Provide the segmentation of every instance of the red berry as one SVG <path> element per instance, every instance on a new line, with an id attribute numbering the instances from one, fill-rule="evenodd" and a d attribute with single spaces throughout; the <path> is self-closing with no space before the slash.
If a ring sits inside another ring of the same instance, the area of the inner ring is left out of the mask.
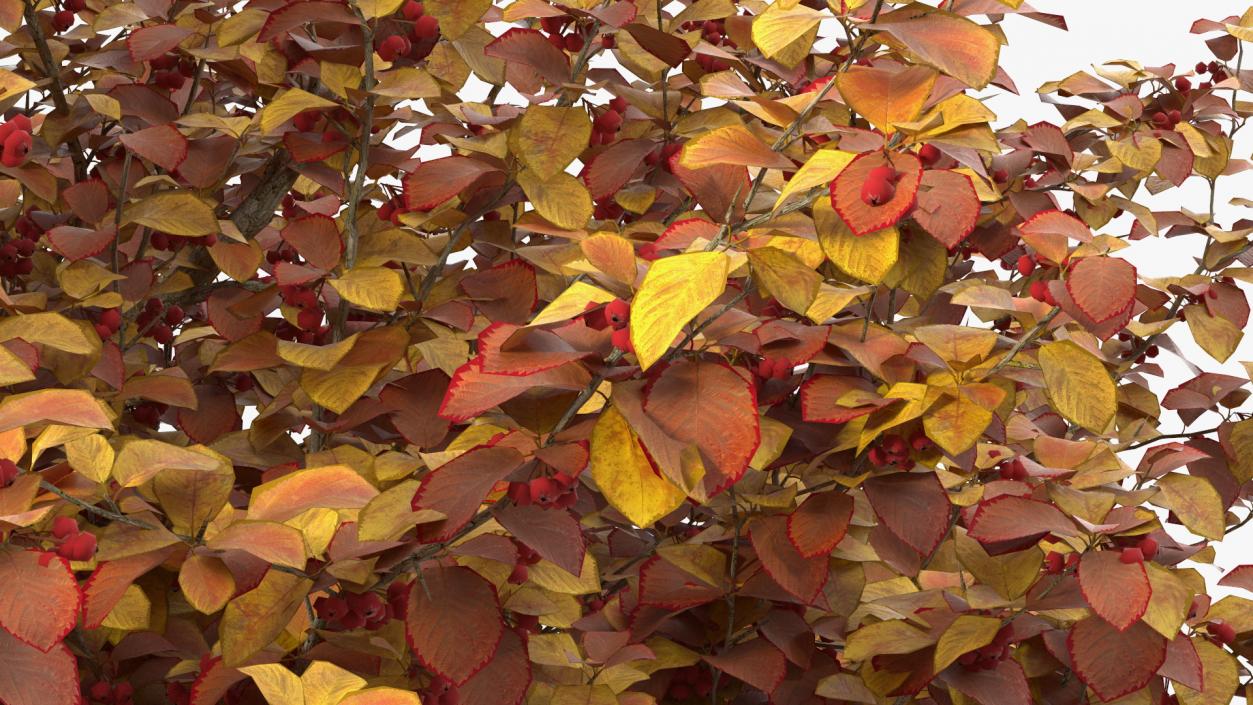
<path id="1" fill-rule="evenodd" d="M 76 15 L 74 12 L 67 9 L 56 12 L 53 17 L 52 22 L 52 26 L 56 32 L 64 32 L 74 25 Z"/>
<path id="2" fill-rule="evenodd" d="M 1064 559 L 1062 555 L 1055 551 L 1050 551 L 1045 558 L 1045 572 L 1049 574 L 1060 574 L 1064 569 Z"/>
<path id="3" fill-rule="evenodd" d="M 629 323 L 630 307 L 624 300 L 616 299 L 605 306 L 604 312 L 605 317 L 608 322 L 615 330 L 624 328 Z"/>
<path id="4" fill-rule="evenodd" d="M 522 563 L 516 564 L 508 577 L 508 583 L 513 584 L 520 585 L 525 583 L 528 578 L 528 567 Z"/>
<path id="5" fill-rule="evenodd" d="M 15 462 L 7 458 L 2 458 L 0 461 L 0 487 L 8 487 L 17 478 L 20 473 L 19 469 Z"/>
<path id="6" fill-rule="evenodd" d="M 152 326 L 150 333 L 151 337 L 159 344 L 168 344 L 172 342 L 174 337 L 171 327 L 163 323 Z"/>
<path id="7" fill-rule="evenodd" d="M 564 49 L 572 53 L 577 53 L 581 51 L 585 45 L 585 41 L 582 35 L 578 34 L 565 35 L 564 42 Z"/>
<path id="8" fill-rule="evenodd" d="M 619 129 L 623 121 L 622 115 L 618 112 L 610 110 L 597 116 L 594 121 L 594 126 L 597 131 L 608 133 L 614 133 Z"/>
<path id="9" fill-rule="evenodd" d="M 185 316 L 184 310 L 179 305 L 173 305 L 166 309 L 164 320 L 168 325 L 176 325 L 182 322 Z"/>
<path id="10" fill-rule="evenodd" d="M 1120 559 L 1122 563 L 1129 564 L 1144 563 L 1145 557 L 1140 548 L 1134 547 L 1128 547 L 1123 549 L 1120 555 Z"/>
<path id="11" fill-rule="evenodd" d="M 929 144 L 925 144 L 918 150 L 918 157 L 924 167 L 929 167 L 938 162 L 942 155 L 939 149 L 933 145 Z"/>
<path id="12" fill-rule="evenodd" d="M 58 539 L 64 539 L 79 533 L 79 527 L 76 519 L 68 516 L 59 516 L 54 519 L 51 528 L 51 532 L 54 537 Z"/>
<path id="13" fill-rule="evenodd" d="M 115 331 L 121 326 L 122 318 L 120 311 L 116 308 L 103 310 L 99 317 L 99 322 L 114 331 Z"/>
<path id="14" fill-rule="evenodd" d="M 1017 271 L 1023 276 L 1029 276 L 1034 271 L 1036 264 L 1034 258 L 1029 255 L 1022 255 L 1017 261 Z"/>
<path id="15" fill-rule="evenodd" d="M 1145 560 L 1153 560 L 1157 553 L 1159 546 L 1156 540 L 1149 536 L 1145 536 L 1138 542 L 1136 547 L 1140 550 L 1142 555 Z"/>
<path id="16" fill-rule="evenodd" d="M 1204 62 L 1198 62 L 1195 66 L 1195 72 L 1203 74 L 1209 72 L 1209 66 Z"/>
<path id="17" fill-rule="evenodd" d="M 96 538 L 92 533 L 82 532 L 69 538 L 57 548 L 58 555 L 72 561 L 86 561 L 91 559 L 95 554 L 97 542 Z"/>
<path id="18" fill-rule="evenodd" d="M 92 699 L 104 701 L 105 700 L 112 700 L 113 688 L 109 682 L 101 680 L 94 683 L 89 689 L 89 695 Z"/>
<path id="19" fill-rule="evenodd" d="M 346 597 L 348 608 L 354 613 L 360 615 L 368 621 L 375 618 L 381 614 L 385 608 L 385 604 L 381 597 L 376 593 L 372 592 L 357 594 L 348 594 Z"/>
<path id="20" fill-rule="evenodd" d="M 535 503 L 541 506 L 551 505 L 554 501 L 564 493 L 565 489 L 560 484 L 548 477 L 538 477 L 530 480 L 529 486 L 532 499 Z"/>
<path id="21" fill-rule="evenodd" d="M 793 365 L 788 359 L 780 359 L 775 361 L 774 367 L 772 371 L 772 378 L 778 380 L 785 379 L 792 375 Z"/>
<path id="22" fill-rule="evenodd" d="M 1046 296 L 1048 292 L 1047 286 L 1047 282 L 1041 280 L 1037 280 L 1030 283 L 1029 292 L 1031 298 L 1042 302 L 1046 300 Z"/>
<path id="23" fill-rule="evenodd" d="M 1003 183 L 1007 182 L 1009 177 L 1007 170 L 1003 169 L 998 169 L 993 172 L 992 176 L 995 183 Z"/>
<path id="24" fill-rule="evenodd" d="M 616 330 L 612 333 L 611 340 L 614 347 L 625 352 L 634 352 L 631 340 L 630 333 L 628 328 L 621 328 Z"/>
<path id="25" fill-rule="evenodd" d="M 300 132 L 308 132 L 313 131 L 321 116 L 319 112 L 310 110 L 299 113 L 292 119 L 293 124 Z"/>
<path id="26" fill-rule="evenodd" d="M 349 613 L 348 603 L 342 598 L 330 596 L 318 597 L 314 604 L 314 609 L 318 617 L 324 621 L 330 623 L 337 622 Z"/>
<path id="27" fill-rule="evenodd" d="M 102 323 L 95 323 L 93 327 L 99 338 L 103 340 L 110 338 L 115 331 Z"/>
<path id="28" fill-rule="evenodd" d="M 1182 120 L 1182 112 L 1176 109 L 1172 110 L 1168 113 L 1168 118 L 1171 124 L 1174 125 L 1180 123 Z"/>
<path id="29" fill-rule="evenodd" d="M 1173 84 L 1177 91 L 1184 93 L 1190 92 L 1191 86 L 1191 81 L 1186 77 L 1181 76 L 1176 78 L 1175 77 Z"/>
<path id="30" fill-rule="evenodd" d="M 612 49 L 616 47 L 616 37 L 612 34 L 605 34 L 600 36 L 601 48 L 608 49 Z"/>
<path id="31" fill-rule="evenodd" d="M 1162 127 L 1168 126 L 1170 122 L 1169 116 L 1165 112 L 1159 111 L 1152 115 L 1151 121 L 1155 125 Z"/>
<path id="32" fill-rule="evenodd" d="M 529 483 L 521 482 L 510 482 L 506 494 L 509 499 L 515 504 L 519 506 L 527 506 L 531 504 L 532 500 Z"/>
<path id="33" fill-rule="evenodd" d="M 423 3 L 416 0 L 408 0 L 402 8 L 402 13 L 405 18 L 411 21 L 417 20 L 425 14 Z"/>
<path id="34" fill-rule="evenodd" d="M 764 358 L 757 364 L 756 375 L 763 379 L 771 379 L 774 375 L 775 360 L 768 358 Z"/>
<path id="35" fill-rule="evenodd" d="M 172 92 L 181 88 L 184 84 L 186 79 L 182 74 L 175 70 L 167 70 L 153 73 L 153 83 L 158 86 Z"/>
<path id="36" fill-rule="evenodd" d="M 629 106 L 629 104 L 625 98 L 619 97 L 615 97 L 609 101 L 609 108 L 615 112 L 620 114 L 624 114 Z"/>
<path id="37" fill-rule="evenodd" d="M 391 62 L 398 57 L 407 53 L 411 47 L 407 39 L 399 35 L 393 35 L 388 37 L 380 43 L 376 50 L 378 54 L 384 61 Z"/>
<path id="38" fill-rule="evenodd" d="M 891 200 L 895 194 L 895 188 L 889 181 L 881 178 L 877 179 L 872 176 L 863 183 L 860 196 L 863 203 L 872 207 L 881 205 Z"/>
<path id="39" fill-rule="evenodd" d="M 322 321 L 323 315 L 321 309 L 311 307 L 301 310 L 297 316 L 297 324 L 301 329 L 306 331 L 313 330 L 319 327 Z"/>
<path id="40" fill-rule="evenodd" d="M 892 167 L 887 165 L 882 165 L 871 170 L 867 176 L 867 180 L 882 180 L 892 184 L 898 183 L 902 175 Z"/>
<path id="41" fill-rule="evenodd" d="M 27 159 L 32 143 L 32 138 L 30 133 L 23 131 L 15 131 L 6 138 L 3 143 L 3 152 L 0 156 L 0 161 L 4 166 L 12 168 L 22 165 Z"/>

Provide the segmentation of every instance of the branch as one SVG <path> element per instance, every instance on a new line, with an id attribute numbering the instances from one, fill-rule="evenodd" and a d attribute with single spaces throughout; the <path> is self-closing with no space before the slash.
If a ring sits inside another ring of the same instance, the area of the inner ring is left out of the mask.
<path id="1" fill-rule="evenodd" d="M 1008 365 L 1010 361 L 1043 332 L 1047 326 L 1061 311 L 1060 307 L 1054 307 L 1045 317 L 1039 320 L 1033 329 L 1027 332 L 1000 361 L 990 369 L 986 377 L 996 373 Z"/>
<path id="2" fill-rule="evenodd" d="M 231 221 L 245 238 L 251 238 L 272 221 L 276 208 L 282 199 L 291 189 L 298 177 L 298 173 L 290 168 L 290 157 L 284 149 L 277 149 L 267 163 L 258 183 L 233 211 L 230 217 Z"/>
<path id="3" fill-rule="evenodd" d="M 34 0 L 25 0 L 24 5 L 24 17 L 43 66 L 43 71 L 50 83 L 50 92 L 57 112 L 69 118 L 70 110 L 60 76 L 59 65 L 54 60 L 39 22 Z M 76 181 L 86 180 L 88 164 L 77 137 L 66 141 L 74 168 Z"/>
<path id="4" fill-rule="evenodd" d="M 450 233 L 449 241 L 439 255 L 437 262 L 433 264 L 424 277 L 419 289 L 416 303 L 420 305 L 428 296 L 438 281 L 440 276 L 460 237 L 468 227 L 476 222 L 488 212 L 495 209 L 515 184 L 512 179 L 505 183 L 499 195 L 488 204 L 471 214 Z"/>

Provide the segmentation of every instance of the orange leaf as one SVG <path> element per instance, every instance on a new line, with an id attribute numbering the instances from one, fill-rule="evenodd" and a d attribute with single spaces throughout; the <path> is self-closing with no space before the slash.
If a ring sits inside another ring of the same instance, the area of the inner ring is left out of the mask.
<path id="1" fill-rule="evenodd" d="M 319 214 L 311 214 L 288 222 L 281 232 L 282 239 L 293 246 L 298 253 L 313 266 L 325 270 L 330 270 L 337 266 L 344 247 L 340 233 L 334 219 L 328 216 Z"/>
<path id="2" fill-rule="evenodd" d="M 1077 573 L 1080 588 L 1085 599 L 1096 614 L 1120 631 L 1124 631 L 1139 620 L 1147 609 L 1152 591 L 1148 577 L 1142 563 L 1123 564 L 1117 551 L 1097 551 L 1084 554 L 1078 566 Z"/>
<path id="3" fill-rule="evenodd" d="M 773 150 L 745 126 L 736 124 L 718 128 L 700 135 L 686 143 L 681 152 L 680 163 L 686 168 L 698 170 L 712 165 L 721 164 L 789 169 L 795 168 L 793 162 L 782 154 Z"/>
<path id="4" fill-rule="evenodd" d="M 488 664 L 497 650 L 505 631 L 495 587 L 471 569 L 459 566 L 441 567 L 422 571 L 410 590 L 405 620 L 407 638 L 418 659 L 425 668 L 460 685 L 465 683 Z"/>
<path id="5" fill-rule="evenodd" d="M 113 608 L 123 597 L 127 589 L 141 577 L 162 563 L 172 553 L 172 547 L 155 550 L 101 563 L 84 585 L 83 620 L 83 626 L 88 629 L 98 628 Z"/>
<path id="6" fill-rule="evenodd" d="M 175 126 L 169 124 L 148 128 L 132 133 L 122 135 L 118 140 L 128 149 L 137 155 L 168 171 L 175 171 L 188 155 L 188 140 Z"/>
<path id="7" fill-rule="evenodd" d="M 471 519 L 495 484 L 505 478 L 523 463 L 523 456 L 516 449 L 505 446 L 478 446 L 449 461 L 426 476 L 413 498 L 412 507 L 415 512 L 426 508 L 446 515 L 444 520 L 419 526 L 419 537 L 426 542 L 445 541 Z"/>
<path id="8" fill-rule="evenodd" d="M 405 204 L 407 208 L 420 211 L 428 211 L 447 201 L 473 184 L 486 174 L 496 169 L 483 161 L 461 156 L 452 156 L 424 162 L 403 179 Z"/>
<path id="9" fill-rule="evenodd" d="M 5 632 L 0 631 L 0 700 L 7 705 L 49 705 L 53 703 L 68 705 L 80 705 L 82 701 L 77 663 L 75 657 L 68 647 L 59 643 L 47 651 L 42 651 L 22 642 Z"/>
<path id="10" fill-rule="evenodd" d="M 0 553 L 0 584 L 5 586 L 0 592 L 0 627 L 23 642 L 46 652 L 63 639 L 75 625 L 82 600 L 82 594 L 68 561 L 52 554 L 39 551 L 9 548 Z"/>
<path id="11" fill-rule="evenodd" d="M 917 198 L 917 205 L 912 214 L 913 219 L 937 240 L 952 250 L 974 230 L 981 210 L 981 204 L 971 179 L 968 175 L 949 170 L 925 170 L 922 176 Z"/>
<path id="12" fill-rule="evenodd" d="M 1126 311 L 1134 302 L 1137 284 L 1136 268 L 1124 260 L 1111 257 L 1086 257 L 1074 263 L 1065 281 L 1068 292 L 1080 309 L 1096 323 L 1102 323 Z"/>
<path id="13" fill-rule="evenodd" d="M 854 234 L 861 236 L 881 230 L 900 221 L 914 205 L 922 175 L 922 165 L 917 157 L 908 153 L 869 152 L 859 156 L 850 163 L 830 185 L 830 194 L 832 206 Z M 897 171 L 899 178 L 891 198 L 877 205 L 871 205 L 862 200 L 862 189 L 873 169 L 889 165 Z"/>
<path id="14" fill-rule="evenodd" d="M 0 404 L 0 431 L 43 423 L 53 423 L 90 428 L 112 429 L 112 422 L 101 403 L 86 391 L 75 389 L 54 389 L 50 388 L 20 394 L 8 395 Z"/>
<path id="15" fill-rule="evenodd" d="M 279 637 L 297 610 L 301 608 L 313 584 L 310 580 L 288 573 L 270 569 L 265 573 L 257 587 L 233 599 L 225 608 L 219 628 L 224 663 L 231 666 L 241 665 Z"/>
<path id="16" fill-rule="evenodd" d="M 918 119 L 937 79 L 937 72 L 925 66 L 904 66 L 884 63 L 873 67 L 855 66 L 837 76 L 837 87 L 848 106 L 886 134 L 894 131 L 893 124 L 911 122 Z"/>
<path id="17" fill-rule="evenodd" d="M 850 496 L 842 492 L 831 491 L 814 495 L 806 500 L 788 516 L 787 532 L 789 540 L 803 557 L 808 558 L 826 554 L 833 550 L 845 536 L 853 513 L 853 502 Z"/>
<path id="18" fill-rule="evenodd" d="M 935 67 L 974 88 L 983 88 L 996 76 L 1000 45 L 997 35 L 986 28 L 958 15 L 937 10 L 915 2 L 905 8 L 883 15 L 872 27 L 889 32 L 923 62 Z"/>

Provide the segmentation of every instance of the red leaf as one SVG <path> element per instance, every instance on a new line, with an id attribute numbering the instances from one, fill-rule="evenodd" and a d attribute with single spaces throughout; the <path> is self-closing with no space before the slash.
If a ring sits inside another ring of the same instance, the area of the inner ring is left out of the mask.
<path id="1" fill-rule="evenodd" d="M 176 417 L 179 428 L 194 442 L 208 444 L 228 433 L 242 428 L 242 420 L 235 402 L 234 394 L 219 384 L 202 384 L 195 387 L 197 402 L 196 409 L 179 408 Z"/>
<path id="2" fill-rule="evenodd" d="M 97 629 L 112 609 L 122 598 L 128 587 L 133 584 L 141 577 L 160 564 L 170 555 L 172 549 L 156 550 L 102 563 L 96 569 L 84 585 L 84 599 L 82 607 L 83 626 L 88 629 Z"/>
<path id="3" fill-rule="evenodd" d="M 75 183 L 62 191 L 62 196 L 73 212 L 79 219 L 89 224 L 97 224 L 109 212 L 111 196 L 107 185 L 100 178 L 93 178 Z"/>
<path id="4" fill-rule="evenodd" d="M 750 539 L 763 568 L 773 581 L 786 591 L 806 604 L 812 604 L 821 591 L 828 577 L 828 558 L 824 555 L 807 558 L 799 553 L 788 537 L 788 518 L 782 514 L 755 519 L 750 526 Z"/>
<path id="5" fill-rule="evenodd" d="M 280 233 L 283 240 L 290 244 L 309 264 L 323 270 L 330 270 L 337 266 L 344 249 L 342 238 L 334 219 L 328 216 L 317 214 L 310 214 L 287 222 Z"/>
<path id="6" fill-rule="evenodd" d="M 425 162 L 403 178 L 405 206 L 411 210 L 428 211 L 447 201 L 473 184 L 484 175 L 497 169 L 488 164 L 465 156 L 451 156 Z"/>
<path id="7" fill-rule="evenodd" d="M 1133 302 L 1136 293 L 1137 279 L 1135 267 L 1121 258 L 1102 257 L 1086 257 L 1073 264 L 1065 280 L 1067 290 L 1078 306 L 1097 323 L 1111 319 L 1126 311 Z"/>
<path id="8" fill-rule="evenodd" d="M 943 679 L 947 684 L 984 705 L 1031 705 L 1033 701 L 1027 679 L 1021 665 L 1013 659 L 1006 659 L 997 663 L 995 669 L 981 670 L 970 670 L 956 664 L 945 671 Z"/>
<path id="9" fill-rule="evenodd" d="M 427 449 L 440 445 L 447 433 L 450 423 L 436 414 L 449 384 L 448 378 L 440 370 L 430 370 L 425 372 L 402 378 L 383 388 L 379 395 L 380 400 L 390 412 L 392 424 L 408 443 L 422 449 Z"/>
<path id="10" fill-rule="evenodd" d="M 1187 635 L 1180 633 L 1174 639 L 1167 643 L 1165 660 L 1159 668 L 1157 674 L 1197 691 L 1204 691 L 1204 666 L 1193 642 Z"/>
<path id="11" fill-rule="evenodd" d="M 903 218 L 913 205 L 918 192 L 923 170 L 918 157 L 908 153 L 893 153 L 890 160 L 885 152 L 868 152 L 857 157 L 847 165 L 830 185 L 830 194 L 832 206 L 855 235 L 865 235 L 893 225 Z M 891 166 L 897 170 L 899 176 L 892 199 L 875 206 L 865 203 L 861 197 L 862 187 L 873 169 L 883 166 Z"/>
<path id="12" fill-rule="evenodd" d="M 724 586 L 713 586 L 692 575 L 666 560 L 661 555 L 655 555 L 641 564 L 640 573 L 639 602 L 641 606 L 651 606 L 678 611 L 708 603 L 721 598 L 725 593 Z"/>
<path id="13" fill-rule="evenodd" d="M 535 551 L 542 557 L 576 577 L 581 574 L 586 547 L 578 520 L 566 510 L 549 510 L 533 506 L 522 507 L 510 505 L 496 514 L 497 521 L 516 539 Z"/>
<path id="14" fill-rule="evenodd" d="M 787 531 L 789 540 L 803 557 L 808 558 L 829 554 L 845 536 L 852 516 L 854 505 L 852 498 L 845 493 L 833 491 L 812 495 L 788 516 Z"/>
<path id="15" fill-rule="evenodd" d="M 425 477 L 414 496 L 412 503 L 414 510 L 431 509 L 445 514 L 446 518 L 438 522 L 420 525 L 418 529 L 419 539 L 428 543 L 447 540 L 471 519 L 495 484 L 502 480 L 522 464 L 524 458 L 516 449 L 502 446 L 478 446 L 444 464 Z"/>
<path id="16" fill-rule="evenodd" d="M 350 142 L 340 134 L 334 133 L 339 136 L 325 141 L 319 133 L 285 132 L 282 137 L 284 146 L 290 154 L 294 162 L 304 164 L 320 162 L 347 149 Z"/>
<path id="17" fill-rule="evenodd" d="M 122 135 L 119 140 L 125 147 L 135 154 L 170 172 L 175 171 L 188 155 L 188 140 L 175 126 L 167 124 L 153 127 Z"/>
<path id="18" fill-rule="evenodd" d="M 263 323 L 262 315 L 250 312 L 244 313 L 242 304 L 246 304 L 253 298 L 253 294 L 247 290 L 240 287 L 224 287 L 215 290 L 208 298 L 206 305 L 208 319 L 213 328 L 224 338 L 231 342 L 240 340 L 260 330 Z"/>
<path id="19" fill-rule="evenodd" d="M 145 123 L 156 125 L 169 123 L 179 119 L 181 109 L 171 99 L 168 92 L 163 94 L 150 84 L 120 84 L 109 90 L 108 95 L 119 101 L 122 115 L 138 117 Z"/>
<path id="20" fill-rule="evenodd" d="M 859 417 L 867 415 L 884 405 L 890 404 L 891 400 L 882 400 L 882 404 L 866 404 L 850 407 L 837 403 L 849 392 L 858 389 L 869 392 L 868 385 L 859 378 L 830 375 L 816 375 L 802 385 L 800 391 L 802 418 L 807 422 L 842 424 Z"/>
<path id="21" fill-rule="evenodd" d="M 803 617 L 789 609 L 777 608 L 769 613 L 760 623 L 761 634 L 783 652 L 789 661 L 804 669 L 808 669 L 815 651 L 815 642 L 813 630 Z"/>
<path id="22" fill-rule="evenodd" d="M 710 218 L 716 222 L 727 222 L 728 215 L 733 219 L 740 217 L 743 209 L 742 202 L 749 189 L 749 180 L 747 167 L 727 164 L 718 164 L 698 169 L 691 169 L 681 164 L 681 152 L 677 152 L 671 156 L 669 163 L 671 172 L 677 177 L 684 187 L 696 200 Z"/>
<path id="23" fill-rule="evenodd" d="M 787 664 L 783 653 L 767 640 L 759 638 L 738 644 L 725 652 L 704 657 L 705 661 L 731 676 L 738 679 L 767 694 L 772 692 L 786 678 Z"/>
<path id="24" fill-rule="evenodd" d="M 1083 554 L 1077 569 L 1077 575 L 1083 596 L 1095 613 L 1120 631 L 1124 631 L 1139 620 L 1147 610 L 1152 590 L 1143 563 L 1123 563 L 1117 551 L 1096 551 Z"/>
<path id="25" fill-rule="evenodd" d="M 526 376 L 490 374 L 483 371 L 482 361 L 476 358 L 471 360 L 456 371 L 438 411 L 439 417 L 455 422 L 464 422 L 496 406 L 531 390 L 543 388 L 552 389 L 581 390 L 590 382 L 591 376 L 581 365 L 573 363 L 564 365 L 554 369 Z"/>
<path id="26" fill-rule="evenodd" d="M 1242 565 L 1233 569 L 1218 581 L 1218 585 L 1240 588 L 1253 593 L 1253 565 Z"/>
<path id="27" fill-rule="evenodd" d="M 480 333 L 477 347 L 484 371 L 493 374 L 525 376 L 555 368 L 583 357 L 586 353 L 575 350 L 570 344 L 551 331 L 540 328 L 524 328 L 510 323 L 492 323 Z"/>
<path id="28" fill-rule="evenodd" d="M 80 705 L 82 700 L 76 659 L 68 647 L 59 643 L 49 650 L 43 652 L 24 643 L 0 630 L 0 701 L 8 705 Z"/>
<path id="29" fill-rule="evenodd" d="M 595 156 L 582 175 L 583 180 L 593 198 L 597 200 L 616 193 L 629 181 L 645 157 L 657 147 L 652 141 L 640 139 L 618 141 Z"/>
<path id="30" fill-rule="evenodd" d="M 467 567 L 440 567 L 422 571 L 410 590 L 405 620 L 407 639 L 416 656 L 425 668 L 460 685 L 464 684 L 488 664 L 501 641 L 504 629 L 497 593 L 492 584 Z"/>
<path id="31" fill-rule="evenodd" d="M 110 225 L 106 230 L 95 230 L 65 225 L 60 225 L 46 232 L 46 236 L 55 251 L 71 261 L 77 261 L 96 256 L 104 252 L 115 239 L 115 232 Z"/>
<path id="32" fill-rule="evenodd" d="M 225 666 L 222 657 L 209 658 L 207 654 L 201 661 L 201 671 L 193 683 L 191 690 L 190 705 L 218 705 L 231 686 L 248 677 L 239 670 Z"/>
<path id="33" fill-rule="evenodd" d="M 1041 536 L 1051 532 L 1061 535 L 1073 535 L 1076 530 L 1074 524 L 1059 510 L 1051 504 L 1027 498 L 1010 495 L 1002 495 L 980 504 L 969 527 L 969 536 L 982 543 L 994 543 Z"/>
<path id="34" fill-rule="evenodd" d="M 9 548 L 0 553 L 0 603 L 0 627 L 20 640 L 44 652 L 48 651 L 60 642 L 75 626 L 82 599 L 80 588 L 67 560 L 41 551 Z"/>
<path id="35" fill-rule="evenodd" d="M 689 218 L 676 221 L 668 226 L 661 236 L 653 243 L 657 249 L 668 250 L 685 250 L 698 239 L 713 241 L 721 231 L 721 226 L 704 218 Z"/>
<path id="36" fill-rule="evenodd" d="M 562 85 L 571 79 L 569 58 L 565 51 L 557 48 L 538 30 L 525 28 L 511 28 L 498 37 L 484 48 L 483 53 L 487 56 L 503 60 L 508 64 L 516 63 L 530 67 L 554 85 Z"/>
<path id="37" fill-rule="evenodd" d="M 1023 135 L 1023 141 L 1035 151 L 1060 157 L 1068 165 L 1074 160 L 1074 152 L 1061 129 L 1055 125 L 1043 121 L 1030 126 Z"/>
<path id="38" fill-rule="evenodd" d="M 755 388 L 728 366 L 722 363 L 689 361 L 685 360 L 668 366 L 645 389 L 643 408 L 650 418 L 673 439 L 686 446 L 695 446 L 707 471 L 702 484 L 709 495 L 717 494 L 741 477 L 760 444 L 760 422 L 757 414 Z"/>
<path id="39" fill-rule="evenodd" d="M 177 47 L 185 39 L 193 33 L 191 29 L 169 24 L 164 24 L 139 28 L 132 31 L 126 39 L 126 44 L 131 60 L 136 63 L 146 62 L 161 57 Z"/>
<path id="40" fill-rule="evenodd" d="M 691 48 L 688 43 L 676 34 L 661 31 L 653 27 L 640 23 L 631 23 L 624 28 L 638 42 L 643 49 L 671 67 L 677 67 L 691 52 Z"/>
<path id="41" fill-rule="evenodd" d="M 863 485 L 867 497 L 876 514 L 887 529 L 921 555 L 927 556 L 933 553 L 948 532 L 950 505 L 947 493 L 936 475 L 929 473 L 901 473 L 869 478 Z"/>
<path id="42" fill-rule="evenodd" d="M 359 20 L 344 3 L 328 1 L 317 0 L 308 2 L 290 3 L 270 13 L 259 34 L 257 41 L 263 43 L 305 24 L 322 22 L 354 25 L 359 24 Z"/>
<path id="43" fill-rule="evenodd" d="M 981 203 L 969 175 L 949 170 L 925 170 L 922 175 L 917 196 L 917 205 L 910 215 L 932 236 L 951 250 L 963 241 L 975 228 L 981 209 Z"/>
<path id="44" fill-rule="evenodd" d="M 520 705 L 532 680 L 530 662 L 526 643 L 516 630 L 505 630 L 492 660 L 477 673 L 457 689 L 459 705 Z"/>
<path id="45" fill-rule="evenodd" d="M 1098 323 L 1087 314 L 1072 297 L 1066 283 L 1058 280 L 1047 281 L 1048 289 L 1063 312 L 1081 325 L 1094 335 L 1102 340 L 1106 340 L 1121 332 L 1135 314 L 1136 310 L 1134 299 L 1127 304 L 1124 309 L 1105 321 Z"/>
<path id="46" fill-rule="evenodd" d="M 501 321 L 518 324 L 527 322 L 538 301 L 538 292 L 536 274 L 533 266 L 521 259 L 514 259 L 492 267 L 474 272 L 461 279 L 460 284 L 462 290 L 472 298 L 474 304 L 484 316 L 495 322 Z"/>
<path id="47" fill-rule="evenodd" d="M 1077 675 L 1087 685 L 1104 701 L 1110 701 L 1137 690 L 1148 684 L 1166 658 L 1166 639 L 1141 621 L 1124 631 L 1119 631 L 1099 617 L 1089 617 L 1077 623 L 1071 628 L 1067 640 L 1067 647 Z"/>

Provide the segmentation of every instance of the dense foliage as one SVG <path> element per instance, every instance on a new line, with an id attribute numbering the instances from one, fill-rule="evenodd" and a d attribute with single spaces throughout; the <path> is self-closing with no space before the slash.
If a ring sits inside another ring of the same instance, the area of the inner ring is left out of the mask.
<path id="1" fill-rule="evenodd" d="M 0 700 L 7 705 L 517 705 L 901 703 L 1219 705 L 1250 696 L 1253 565 L 1220 578 L 1233 594 L 1213 601 L 1198 568 L 1250 513 L 1253 445 L 1248 378 L 1193 369 L 1159 396 L 1160 358 L 1187 337 L 1219 363 L 1231 357 L 1247 325 L 1251 221 L 1218 222 L 1214 209 L 1152 211 L 1145 196 L 1243 171 L 1232 140 L 1252 112 L 1241 42 L 1253 39 L 1253 14 L 1197 21 L 1213 61 L 1153 68 L 1122 60 L 1042 86 L 1056 123 L 999 121 L 979 98 L 1017 87 L 997 65 L 1005 15 L 1065 26 L 1019 0 L 948 0 L 937 6 L 881 0 L 249 0 L 237 3 L 172 0 L 0 0 L 3 56 L 0 141 Z M 1170 278 L 1141 279 L 1127 257 L 1140 239 L 1182 236 L 1199 246 Z"/>

